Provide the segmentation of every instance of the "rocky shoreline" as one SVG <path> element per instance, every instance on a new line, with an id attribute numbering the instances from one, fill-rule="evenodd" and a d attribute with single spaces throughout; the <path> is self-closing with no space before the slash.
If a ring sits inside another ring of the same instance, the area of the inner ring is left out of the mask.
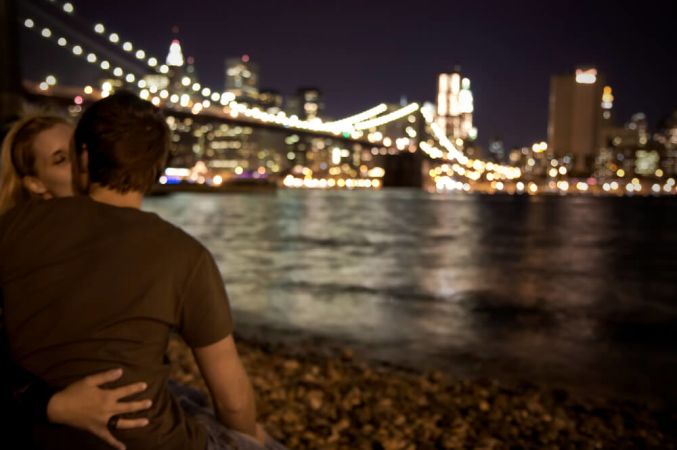
<path id="1" fill-rule="evenodd" d="M 653 409 L 639 403 L 621 400 L 577 397 L 563 389 L 550 389 L 527 384 L 509 385 L 491 380 L 457 380 L 433 371 L 416 372 L 386 365 L 366 362 L 355 357 L 349 348 L 304 348 L 303 352 L 288 345 L 258 342 L 236 338 L 241 357 L 254 385 L 259 416 L 271 435 L 291 449 L 364 449 L 403 450 L 424 449 L 677 449 L 677 412 Z M 177 339 L 172 339 L 169 349 L 173 378 L 206 391 L 191 354 L 185 345 Z"/>

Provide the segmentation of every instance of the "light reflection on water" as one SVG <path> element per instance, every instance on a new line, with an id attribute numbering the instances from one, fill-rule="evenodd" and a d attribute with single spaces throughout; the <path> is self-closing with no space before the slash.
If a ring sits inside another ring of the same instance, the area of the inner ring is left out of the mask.
<path id="1" fill-rule="evenodd" d="M 181 195 L 147 199 L 143 208 L 155 212 L 198 238 L 212 251 L 222 270 L 239 330 L 268 333 L 271 339 L 285 335 L 321 336 L 353 344 L 369 356 L 415 366 L 438 367 L 462 374 L 527 379 L 657 397 L 677 394 L 671 380 L 677 378 L 677 202 L 673 199 L 633 199 L 574 197 L 528 197 L 435 195 L 413 190 L 378 191 L 281 191 L 275 194 Z"/>

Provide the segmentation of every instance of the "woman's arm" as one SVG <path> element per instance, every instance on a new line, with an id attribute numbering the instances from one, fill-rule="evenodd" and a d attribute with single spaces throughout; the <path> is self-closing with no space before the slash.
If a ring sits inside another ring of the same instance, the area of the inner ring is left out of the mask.
<path id="1" fill-rule="evenodd" d="M 25 439 L 28 444 L 30 423 L 53 423 L 66 425 L 89 431 L 117 449 L 123 450 L 126 446 L 112 436 L 108 423 L 112 416 L 145 410 L 152 405 L 151 400 L 128 402 L 120 402 L 123 398 L 143 391 L 148 387 L 143 383 L 135 383 L 115 389 L 101 389 L 101 385 L 119 379 L 122 375 L 122 369 L 115 369 L 90 376 L 68 386 L 62 391 L 54 392 L 45 381 L 15 364 L 12 360 L 3 326 L 2 309 L 0 309 L 0 387 L 2 393 L 3 415 L 10 418 L 10 429 L 20 441 Z M 118 429 L 138 428 L 148 425 L 148 419 L 142 418 L 133 420 L 119 419 L 116 425 Z"/>

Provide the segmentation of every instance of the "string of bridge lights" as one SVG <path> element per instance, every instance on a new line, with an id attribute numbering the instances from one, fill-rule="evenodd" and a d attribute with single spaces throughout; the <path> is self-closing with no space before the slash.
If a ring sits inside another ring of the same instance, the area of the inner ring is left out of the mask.
<path id="1" fill-rule="evenodd" d="M 168 73 L 169 69 L 167 65 L 159 65 L 158 58 L 148 55 L 146 51 L 140 48 L 134 51 L 135 46 L 130 40 L 123 41 L 118 33 L 114 32 L 110 32 L 108 35 L 108 40 L 109 42 L 118 46 L 125 52 L 132 54 L 139 60 L 145 62 L 148 66 L 154 70 L 164 74 Z M 75 15 L 75 8 L 72 2 L 64 2 L 60 9 L 65 13 L 69 15 Z M 106 27 L 100 22 L 94 25 L 93 29 L 98 35 L 106 35 Z M 50 3 L 56 5 L 60 3 L 55 0 L 46 0 Z"/>
<path id="2" fill-rule="evenodd" d="M 370 119 L 387 111 L 387 106 L 383 103 L 352 116 L 329 122 L 322 122 L 319 118 L 312 121 L 303 121 L 292 115 L 287 120 L 285 112 L 273 114 L 235 102 L 233 94 L 227 93 L 212 92 L 210 88 L 202 86 L 188 77 L 183 77 L 182 86 L 190 87 L 203 97 L 202 106 L 191 108 L 198 113 L 203 109 L 211 107 L 211 102 L 218 102 L 223 106 L 232 106 L 231 110 L 236 117 L 241 114 L 247 117 L 274 124 L 297 129 L 332 133 L 337 135 L 348 132 L 352 138 L 358 138 L 362 136 L 361 130 L 378 127 L 392 121 L 397 120 L 417 110 L 418 104 L 412 104 L 383 116 Z M 158 66 L 158 59 L 152 56 L 148 56 L 144 50 L 138 49 L 135 54 L 136 58 L 145 62 L 150 68 L 163 74 L 169 73 L 169 67 L 165 64 Z M 119 34 L 112 31 L 108 36 L 109 43 L 118 45 L 125 52 L 132 53 L 136 46 L 129 40 L 123 42 Z M 162 100 L 169 99 L 171 103 L 177 103 L 184 107 L 188 107 L 190 99 L 161 89 L 159 93 Z M 66 13 L 72 16 L 75 12 L 75 6 L 70 2 L 64 2 L 61 9 Z M 106 28 L 103 23 L 99 22 L 92 27 L 98 35 L 106 35 Z M 119 78 L 124 74 L 121 68 L 115 68 L 113 74 Z M 97 58 L 95 54 L 91 53 L 88 57 L 88 62 L 95 62 Z M 145 81 L 139 79 L 138 88 L 143 89 L 147 87 Z M 107 61 L 102 61 L 101 69 L 107 70 L 110 65 Z M 133 83 L 135 76 L 131 73 L 125 81 Z M 149 95 L 155 93 L 149 90 L 147 95 L 142 91 L 143 97 L 154 99 Z M 46 0 L 50 3 L 57 4 L 57 0 Z M 75 56 L 80 55 L 74 50 Z"/>
<path id="3" fill-rule="evenodd" d="M 166 89 L 160 89 L 155 86 L 148 86 L 144 79 L 137 80 L 137 75 L 131 72 L 126 72 L 120 67 L 112 67 L 109 61 L 102 59 L 94 52 L 85 52 L 82 46 L 77 44 L 70 47 L 74 56 L 84 57 L 89 64 L 99 63 L 98 67 L 117 78 L 132 85 L 140 90 L 140 96 L 158 106 L 164 101 L 188 109 L 194 114 L 198 114 L 207 109 L 214 113 L 211 102 L 218 103 L 224 107 L 222 112 L 234 118 L 241 116 L 265 123 L 299 130 L 329 133 L 359 139 L 364 135 L 363 131 L 377 128 L 419 111 L 431 129 L 435 139 L 446 152 L 424 141 L 419 142 L 419 148 L 433 159 L 454 160 L 460 164 L 453 164 L 450 169 L 442 171 L 460 175 L 477 181 L 486 170 L 494 175 L 487 174 L 487 179 L 516 179 L 521 175 L 520 169 L 469 158 L 456 148 L 444 133 L 439 125 L 435 123 L 432 111 L 415 103 L 410 104 L 384 115 L 388 107 L 383 103 L 369 109 L 345 118 L 329 122 L 323 122 L 319 118 L 309 121 L 301 120 L 295 115 L 287 116 L 285 112 L 271 113 L 236 102 L 234 94 L 226 92 L 220 93 L 203 86 L 186 76 L 180 82 L 185 87 L 189 87 L 204 100 L 193 103 L 191 95 L 173 93 Z M 165 74 L 169 72 L 169 67 L 165 64 L 158 66 L 158 60 L 141 49 L 134 51 L 135 45 L 130 41 L 122 41 L 119 35 L 113 32 L 108 35 L 108 40 L 147 64 L 153 70 Z M 49 40 L 54 36 L 51 29 L 46 26 L 39 30 L 42 37 Z M 72 3 L 64 2 L 61 8 L 66 14 L 73 15 L 75 10 Z M 23 22 L 26 28 L 38 31 L 35 20 L 29 17 Z M 106 35 L 106 28 L 101 22 L 94 25 L 94 31 L 100 35 Z M 69 47 L 68 39 L 62 36 L 55 41 L 61 48 Z M 375 143 L 391 142 L 390 138 L 384 137 L 379 133 L 378 138 L 369 140 Z M 103 95 L 107 95 L 113 88 L 104 84 Z M 47 0 L 51 3 L 58 3 L 54 0 Z"/>
<path id="4" fill-rule="evenodd" d="M 379 115 L 386 111 L 387 111 L 387 106 L 385 103 L 381 103 L 381 104 L 364 111 L 348 117 L 334 121 L 328 123 L 337 124 L 354 124 Z"/>
<path id="5" fill-rule="evenodd" d="M 300 120 L 296 115 L 288 116 L 283 112 L 274 114 L 236 102 L 234 94 L 226 92 L 221 93 L 202 86 L 188 77 L 182 78 L 182 85 L 191 89 L 204 99 L 200 102 L 193 102 L 191 97 L 185 93 L 180 95 L 148 84 L 143 78 L 137 79 L 137 75 L 118 66 L 114 68 L 111 63 L 94 52 L 88 52 L 79 44 L 72 45 L 65 36 L 56 37 L 50 27 L 37 27 L 36 20 L 28 16 L 23 23 L 25 27 L 39 33 L 43 38 L 50 40 L 54 37 L 57 45 L 65 49 L 69 48 L 74 56 L 83 57 L 89 64 L 97 64 L 99 69 L 139 89 L 141 96 L 158 106 L 164 101 L 187 108 L 195 115 L 217 103 L 224 107 L 222 112 L 234 118 L 242 116 L 265 123 L 294 129 L 348 136 L 356 140 L 364 135 L 363 130 L 371 130 L 419 111 L 432 131 L 434 139 L 444 150 L 425 141 L 419 142 L 419 148 L 432 159 L 443 159 L 445 163 L 429 172 L 431 176 L 438 179 L 443 188 L 469 190 L 469 185 L 455 180 L 456 174 L 477 182 L 486 172 L 486 180 L 495 182 L 499 190 L 504 188 L 501 179 L 516 180 L 522 175 L 519 168 L 469 158 L 457 149 L 434 119 L 433 111 L 426 107 L 413 103 L 384 115 L 388 108 L 384 103 L 348 117 L 324 123 L 320 118 L 309 121 Z M 170 70 L 168 64 L 160 64 L 157 57 L 152 56 L 128 40 L 123 40 L 117 32 L 108 32 L 104 24 L 99 22 L 93 26 L 93 31 L 145 64 L 152 70 L 161 74 L 168 74 Z M 369 133 L 369 142 L 389 146 L 392 140 L 379 132 Z M 70 2 L 61 3 L 54 0 L 45 0 L 49 3 L 56 5 L 66 14 L 75 15 L 75 6 Z M 40 89 L 47 90 L 56 84 L 56 78 L 50 74 L 40 85 Z M 634 182 L 626 186 L 626 191 L 641 190 L 641 186 Z M 617 182 L 604 184 L 604 191 L 616 190 Z M 665 192 L 670 192 L 675 184 L 672 177 L 664 187 Z M 104 83 L 102 95 L 107 95 L 113 88 Z M 529 191 L 533 193 L 539 188 L 533 183 L 529 183 Z M 516 190 L 525 190 L 524 183 L 516 182 Z M 660 192 L 662 186 L 654 184 L 651 192 Z M 85 94 L 91 94 L 94 90 L 89 86 L 85 88 Z"/>
<path id="6" fill-rule="evenodd" d="M 241 114 L 246 117 L 265 122 L 292 128 L 315 131 L 329 131 L 334 133 L 349 132 L 354 139 L 362 136 L 361 130 L 375 128 L 404 117 L 420 110 L 441 145 L 447 149 L 446 158 L 455 160 L 476 170 L 474 171 L 464 169 L 456 164 L 452 166 L 455 173 L 475 180 L 479 179 L 485 168 L 490 171 L 501 171 L 502 167 L 491 163 L 486 164 L 478 160 L 471 160 L 455 148 L 442 132 L 438 125 L 433 122 L 431 113 L 414 102 L 388 114 L 367 120 L 361 120 L 382 113 L 387 107 L 383 104 L 339 121 L 323 123 L 318 121 L 310 122 L 300 120 L 295 116 L 288 117 L 282 112 L 273 114 L 232 101 L 230 93 L 224 93 L 219 97 L 222 104 L 230 106 L 230 115 L 236 118 Z M 141 89 L 140 96 L 156 105 L 160 104 L 162 100 L 168 100 L 172 103 L 178 103 L 183 107 L 190 107 L 190 98 L 186 95 L 171 94 L 166 89 L 160 90 L 153 86 L 147 89 L 145 80 L 140 79 L 136 85 Z M 108 62 L 103 59 L 99 67 L 119 78 L 124 77 L 125 82 L 132 83 L 136 80 L 132 72 L 125 74 L 123 69 L 119 67 L 112 68 Z M 444 152 L 424 141 L 419 144 L 421 149 L 434 159 L 445 158 Z M 203 108 L 211 106 L 205 102 L 192 105 L 192 112 L 199 113 Z M 73 45 L 72 50 L 74 55 L 81 56 L 86 53 L 80 45 Z M 28 17 L 23 24 L 28 28 L 38 30 L 34 20 Z M 99 60 L 95 52 L 89 52 L 86 57 L 88 62 L 95 63 Z M 45 39 L 51 39 L 52 31 L 45 26 L 40 33 Z M 211 93 L 206 87 L 199 92 L 204 96 L 216 99 L 215 93 Z M 61 47 L 69 46 L 66 37 L 60 37 L 56 43 Z M 200 90 L 201 86 L 196 82 L 192 87 L 194 91 Z M 507 168 L 513 171 L 519 169 Z M 53 81 L 47 85 L 54 85 Z"/>
<path id="7" fill-rule="evenodd" d="M 410 105 L 380 118 L 379 123 L 359 121 L 383 112 L 387 107 L 382 104 L 363 112 L 350 117 L 332 122 L 323 123 L 320 119 L 309 121 L 300 120 L 297 116 L 287 116 L 283 111 L 276 114 L 266 112 L 255 107 L 251 108 L 235 101 L 232 93 L 223 93 L 213 92 L 207 87 L 203 87 L 198 83 L 192 83 L 191 89 L 203 96 L 204 101 L 191 105 L 191 98 L 186 94 L 179 95 L 164 89 L 159 89 L 154 86 L 148 86 L 145 80 L 139 79 L 135 86 L 140 89 L 140 96 L 158 106 L 164 100 L 182 107 L 190 108 L 192 112 L 198 114 L 204 109 L 211 107 L 211 101 L 219 101 L 222 106 L 229 106 L 229 116 L 236 118 L 240 115 L 266 123 L 302 130 L 318 132 L 325 132 L 337 135 L 347 133 L 356 140 L 364 135 L 360 129 L 368 128 L 364 124 L 374 127 L 402 117 L 416 109 L 417 105 Z M 106 60 L 101 60 L 99 68 L 132 85 L 136 80 L 137 76 L 131 72 L 127 73 L 120 67 L 114 67 Z M 94 52 L 86 52 L 81 45 L 72 45 L 72 51 L 75 56 L 85 56 L 87 61 L 93 64 L 100 60 L 99 56 Z M 49 40 L 54 36 L 50 28 L 44 27 L 40 30 L 33 19 L 29 17 L 24 22 L 25 27 L 40 32 L 42 37 Z M 70 45 L 66 37 L 60 37 L 56 43 L 61 47 L 66 47 Z M 182 84 L 189 87 L 191 80 L 184 77 Z M 104 92 L 110 91 L 113 86 L 104 86 Z"/>
<path id="8" fill-rule="evenodd" d="M 113 44 L 115 44 L 125 52 L 134 55 L 137 59 L 146 63 L 148 67 L 162 74 L 166 74 L 169 73 L 169 67 L 165 64 L 159 65 L 158 58 L 148 55 L 146 51 L 142 49 L 138 49 L 134 52 L 135 46 L 131 41 L 124 41 L 120 38 L 119 34 L 115 32 L 108 33 L 108 41 Z M 106 28 L 102 23 L 97 23 L 93 28 L 96 33 L 103 36 L 107 33 Z"/>
<path id="9" fill-rule="evenodd" d="M 388 114 L 368 120 L 354 124 L 354 128 L 357 130 L 362 130 L 379 127 L 393 121 L 398 120 L 410 114 L 419 110 L 420 106 L 416 103 L 412 103 Z"/>
<path id="10" fill-rule="evenodd" d="M 411 104 L 383 116 L 374 118 L 387 110 L 387 105 L 381 104 L 349 117 L 325 123 L 319 118 L 309 121 L 304 121 L 293 115 L 288 116 L 283 112 L 274 114 L 236 102 L 234 96 L 227 92 L 219 93 L 201 85 L 185 76 L 182 80 L 182 86 L 189 87 L 198 95 L 202 97 L 202 101 L 191 104 L 191 98 L 185 94 L 180 95 L 167 90 L 147 85 L 144 79 L 138 80 L 137 86 L 140 90 L 140 95 L 157 106 L 164 100 L 190 109 L 195 115 L 211 107 L 214 101 L 230 110 L 224 112 L 235 118 L 240 115 L 266 123 L 305 131 L 322 132 L 337 135 L 347 135 L 356 140 L 363 136 L 363 130 L 380 126 L 403 117 L 418 109 L 418 105 Z M 165 75 L 170 71 L 167 64 L 158 65 L 158 58 L 148 55 L 143 49 L 137 49 L 135 54 L 136 58 L 145 62 L 152 69 Z M 123 42 L 118 33 L 112 32 L 108 36 L 108 41 L 119 46 L 124 52 L 133 53 L 136 46 L 129 40 Z M 123 68 L 115 67 L 112 72 L 115 77 L 120 78 L 125 77 L 124 81 L 132 84 L 137 77 L 131 72 L 125 75 Z M 75 8 L 71 2 L 64 2 L 61 9 L 71 16 L 75 13 Z M 106 34 L 106 27 L 100 22 L 92 27 L 96 33 L 102 36 Z M 87 62 L 94 63 L 99 58 L 94 52 L 87 54 Z M 111 67 L 109 62 L 104 60 L 100 64 L 101 69 L 108 71 Z M 83 53 L 81 46 L 75 46 L 73 52 L 77 57 Z M 65 47 L 67 42 L 65 38 L 60 38 L 59 42 L 63 42 Z M 57 0 L 46 0 L 54 4 Z"/>
<path id="11" fill-rule="evenodd" d="M 484 172 L 489 172 L 486 177 L 490 182 L 494 179 L 506 179 L 513 180 L 521 177 L 521 172 L 519 168 L 488 162 L 478 159 L 473 159 L 469 158 L 455 147 L 445 134 L 439 125 L 435 123 L 433 113 L 430 108 L 420 107 L 421 114 L 433 133 L 434 138 L 447 153 L 425 141 L 419 142 L 419 147 L 433 159 L 444 159 L 456 161 L 458 164 L 452 165 L 452 170 L 459 175 L 468 177 L 474 181 L 478 181 Z"/>
<path id="12" fill-rule="evenodd" d="M 60 36 L 55 41 L 58 46 L 64 48 L 69 48 L 74 56 L 83 57 L 89 64 L 98 64 L 99 68 L 128 83 L 135 83 L 137 76 L 130 72 L 126 73 L 121 67 L 114 67 L 109 61 L 102 59 L 94 52 L 86 51 L 81 45 L 77 44 L 72 45 L 65 36 Z M 29 17 L 24 20 L 24 26 L 28 29 L 39 33 L 45 39 L 50 40 L 55 36 L 51 29 L 47 26 L 41 27 L 37 25 L 35 19 Z"/>
<path id="13" fill-rule="evenodd" d="M 232 93 L 213 93 L 208 88 L 204 88 L 198 83 L 192 84 L 192 89 L 204 97 L 203 102 L 195 102 L 191 105 L 192 99 L 186 94 L 179 95 L 166 89 L 159 89 L 155 86 L 147 86 L 146 80 L 140 79 L 134 86 L 140 88 L 140 97 L 150 101 L 158 107 L 163 100 L 188 108 L 196 114 L 211 106 L 211 99 L 218 100 L 222 106 L 228 106 L 230 115 L 235 118 L 241 115 L 246 117 L 273 124 L 297 129 L 338 134 L 345 132 L 351 133 L 351 137 L 358 138 L 362 134 L 355 134 L 355 130 L 346 121 L 338 124 L 302 121 L 295 116 L 287 117 L 285 113 L 272 114 L 235 102 Z M 94 64 L 100 61 L 99 68 L 109 74 L 130 84 L 134 83 L 137 79 L 136 75 L 131 72 L 127 73 L 120 67 L 113 67 L 108 60 L 103 60 L 94 52 L 88 52 L 80 45 L 71 45 L 66 37 L 62 36 L 55 40 L 58 46 L 63 48 L 70 47 L 73 55 L 86 58 L 87 62 Z M 24 26 L 28 29 L 39 33 L 44 38 L 51 41 L 54 36 L 53 32 L 48 26 L 42 27 L 38 26 L 35 19 L 29 17 L 24 20 Z M 113 89 L 111 85 L 104 83 L 103 90 L 104 97 Z"/>

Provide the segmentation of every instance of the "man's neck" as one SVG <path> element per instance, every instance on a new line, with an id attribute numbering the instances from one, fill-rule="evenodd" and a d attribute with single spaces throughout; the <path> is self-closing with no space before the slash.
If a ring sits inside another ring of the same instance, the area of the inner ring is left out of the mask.
<path id="1" fill-rule="evenodd" d="M 143 199 L 143 193 L 136 191 L 130 191 L 126 193 L 121 193 L 117 191 L 103 187 L 97 184 L 95 184 L 90 187 L 89 197 L 96 201 L 118 207 L 124 207 L 140 209 Z"/>

